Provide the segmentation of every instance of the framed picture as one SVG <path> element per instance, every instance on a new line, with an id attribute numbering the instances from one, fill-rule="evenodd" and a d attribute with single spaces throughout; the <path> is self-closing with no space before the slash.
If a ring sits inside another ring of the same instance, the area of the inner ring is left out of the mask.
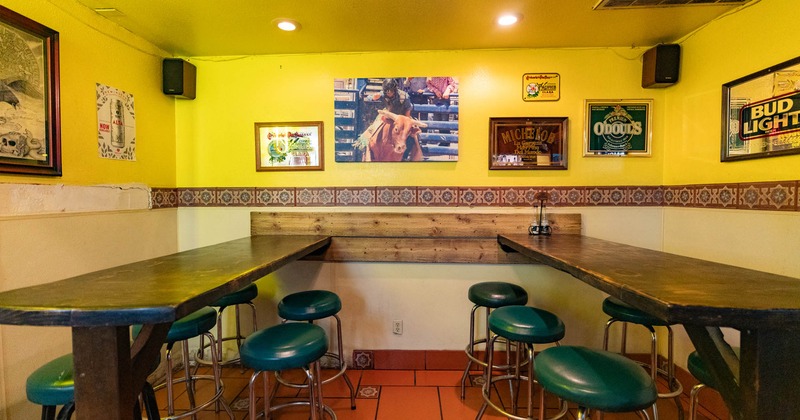
<path id="1" fill-rule="evenodd" d="M 0 6 L 0 88 L 0 172 L 20 174 L 61 176 L 59 90 L 59 41 L 57 32 L 4 7 Z"/>
<path id="2" fill-rule="evenodd" d="M 489 149 L 489 169 L 515 170 L 526 169 L 567 169 L 567 149 L 568 117 L 528 117 L 526 118 L 490 118 Z"/>
<path id="3" fill-rule="evenodd" d="M 560 99 L 560 75 L 557 73 L 527 73 L 523 75 L 523 88 L 522 96 L 524 101 L 556 101 Z"/>
<path id="4" fill-rule="evenodd" d="M 651 123 L 652 99 L 639 99 L 635 100 L 585 100 L 584 156 L 651 156 L 652 127 Z"/>
<path id="5" fill-rule="evenodd" d="M 459 81 L 457 77 L 447 76 L 335 78 L 334 80 L 334 141 L 336 162 L 454 162 L 458 161 L 459 139 Z"/>
<path id="6" fill-rule="evenodd" d="M 800 57 L 798 57 L 722 85 L 722 119 L 721 162 L 777 156 L 800 153 Z"/>
<path id="7" fill-rule="evenodd" d="M 310 122 L 255 123 L 256 165 L 256 171 L 295 170 L 324 170 L 323 152 L 323 121 Z"/>

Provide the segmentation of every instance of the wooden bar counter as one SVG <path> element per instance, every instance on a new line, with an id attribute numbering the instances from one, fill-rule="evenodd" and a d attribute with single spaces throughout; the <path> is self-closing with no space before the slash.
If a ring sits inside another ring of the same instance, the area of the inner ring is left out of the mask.
<path id="1" fill-rule="evenodd" d="M 77 419 L 119 420 L 132 418 L 134 401 L 143 385 L 150 367 L 155 361 L 172 322 L 215 301 L 226 294 L 236 291 L 286 264 L 323 249 L 330 244 L 330 236 L 277 235 L 250 237 L 94 272 L 48 284 L 0 292 L 0 324 L 51 326 L 70 326 L 72 333 L 75 374 Z M 134 324 L 146 324 L 135 342 L 130 342 L 129 327 Z"/>
<path id="2" fill-rule="evenodd" d="M 498 241 L 503 249 L 516 251 L 536 261 L 568 273 L 590 285 L 669 322 L 683 325 L 700 355 L 709 363 L 722 395 L 737 420 L 767 420 L 797 418 L 800 414 L 800 339 L 800 279 L 752 270 L 576 235 L 531 236 L 522 234 L 498 235 Z M 741 354 L 738 358 L 722 340 L 719 327 L 731 327 L 741 331 Z"/>

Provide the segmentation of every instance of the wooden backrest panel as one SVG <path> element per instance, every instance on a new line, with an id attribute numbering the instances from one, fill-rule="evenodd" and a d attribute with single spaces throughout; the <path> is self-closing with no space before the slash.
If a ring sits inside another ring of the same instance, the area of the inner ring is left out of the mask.
<path id="1" fill-rule="evenodd" d="M 323 235 L 332 237 L 331 244 L 322 253 L 306 257 L 310 259 L 337 262 L 397 262 L 432 263 L 531 264 L 529 259 L 517 253 L 508 253 L 499 248 L 496 235 L 527 233 L 534 214 L 476 213 L 448 214 L 444 213 L 333 212 L 251 212 L 251 235 Z M 569 234 L 580 234 L 581 224 L 580 214 L 550 214 L 548 218 L 554 235 Z"/>
<path id="2" fill-rule="evenodd" d="M 251 212 L 251 235 L 295 234 L 302 235 L 310 234 L 346 237 L 403 237 L 456 238 L 495 237 L 499 234 L 527 233 L 529 226 L 534 218 L 533 214 L 477 213 L 399 213 L 377 212 Z M 550 214 L 548 218 L 554 234 L 580 234 L 581 226 L 581 214 Z"/>

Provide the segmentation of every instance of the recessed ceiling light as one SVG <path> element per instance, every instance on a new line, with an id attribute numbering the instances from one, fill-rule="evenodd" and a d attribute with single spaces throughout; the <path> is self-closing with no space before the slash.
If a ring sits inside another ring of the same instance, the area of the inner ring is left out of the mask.
<path id="1" fill-rule="evenodd" d="M 99 14 L 106 17 L 121 17 L 125 16 L 125 14 L 114 8 L 97 8 L 93 10 Z"/>
<path id="2" fill-rule="evenodd" d="M 294 20 L 288 19 L 277 19 L 274 21 L 278 28 L 284 31 L 294 31 L 300 29 L 300 24 Z"/>
<path id="3" fill-rule="evenodd" d="M 510 26 L 515 24 L 522 19 L 522 15 L 515 13 L 508 13 L 502 15 L 497 19 L 497 23 L 502 26 Z"/>

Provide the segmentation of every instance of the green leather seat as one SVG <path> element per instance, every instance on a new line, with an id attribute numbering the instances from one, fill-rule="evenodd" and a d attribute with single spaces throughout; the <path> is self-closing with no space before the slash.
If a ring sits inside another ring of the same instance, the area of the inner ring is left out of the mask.
<path id="1" fill-rule="evenodd" d="M 216 324 L 216 311 L 210 307 L 204 307 L 174 322 L 169 330 L 166 341 L 169 343 L 181 341 L 196 337 L 211 330 Z"/>
<path id="2" fill-rule="evenodd" d="M 326 353 L 328 347 L 326 334 L 322 328 L 314 324 L 302 323 L 286 323 L 267 328 L 252 334 L 246 339 L 241 349 L 240 356 L 242 364 L 257 371 L 276 371 L 303 367 L 320 358 Z"/>
<path id="3" fill-rule="evenodd" d="M 206 337 L 212 345 L 212 365 L 219 363 L 215 347 L 215 342 L 210 332 L 215 327 L 217 320 L 217 312 L 211 306 L 206 306 L 177 320 L 171 325 L 166 338 L 166 352 L 167 372 L 171 373 L 173 368 L 172 359 L 172 349 L 176 343 L 180 343 L 182 347 L 182 353 L 185 376 L 180 379 L 174 378 L 166 380 L 164 385 L 167 389 L 167 412 L 170 418 L 179 418 L 191 416 L 215 403 L 215 412 L 219 412 L 220 407 L 224 409 L 230 418 L 235 418 L 229 405 L 223 396 L 224 388 L 219 374 L 219 370 L 216 366 L 212 369 L 213 375 L 202 375 L 190 373 L 191 368 L 189 354 L 188 340 L 195 337 Z M 175 416 L 175 395 L 173 391 L 174 384 L 181 382 L 185 383 L 190 404 L 190 409 Z M 208 400 L 199 404 L 195 404 L 195 382 L 201 380 L 213 381 L 215 394 Z M 140 333 L 142 325 L 134 325 L 131 330 L 134 338 Z"/>
<path id="4" fill-rule="evenodd" d="M 493 369 L 486 369 L 482 395 L 484 402 L 478 413 L 477 419 L 481 419 L 486 410 L 489 406 L 502 415 L 512 418 L 517 410 L 516 398 L 512 395 L 510 412 L 506 406 L 501 406 L 502 400 L 498 403 L 492 400 L 491 391 L 497 381 L 509 380 L 510 389 L 514 389 L 513 381 L 517 381 L 517 389 L 521 378 L 527 382 L 526 396 L 527 404 L 527 418 L 532 418 L 533 412 L 533 386 L 534 378 L 532 366 L 539 361 L 534 362 L 534 344 L 555 344 L 565 336 L 565 327 L 563 321 L 553 313 L 542 309 L 520 305 L 511 305 L 497 308 L 491 312 L 488 318 L 489 330 L 496 335 L 487 342 L 487 365 L 493 365 Z M 498 369 L 495 363 L 495 342 L 500 338 L 505 339 L 512 345 L 525 350 L 525 357 L 514 358 L 516 364 Z M 522 364 L 528 364 L 528 374 L 520 374 Z M 494 376 L 498 370 L 507 372 L 502 375 Z M 566 405 L 562 403 L 562 411 L 566 413 Z M 544 406 L 543 394 L 539 405 Z M 540 410 L 540 419 L 543 414 Z"/>
<path id="5" fill-rule="evenodd" d="M 351 409 L 356 409 L 355 388 L 346 374 L 347 364 L 344 358 L 341 320 L 338 315 L 342 308 L 342 301 L 336 293 L 324 290 L 308 290 L 290 294 L 284 297 L 278 304 L 278 316 L 284 320 L 293 321 L 307 321 L 311 322 L 329 317 L 333 317 L 336 323 L 336 330 L 337 350 L 326 353 L 328 357 L 334 358 L 338 361 L 339 371 L 334 375 L 321 382 L 326 385 L 340 377 L 344 380 L 350 392 Z M 304 388 L 308 385 L 292 383 L 282 378 L 279 372 L 276 376 L 281 384 L 292 387 Z"/>
<path id="6" fill-rule="evenodd" d="M 501 307 L 511 305 L 525 305 L 528 300 L 528 295 L 525 289 L 518 285 L 506 282 L 491 281 L 473 284 L 468 291 L 468 298 L 474 305 L 471 311 L 470 319 L 469 343 L 464 350 L 468 361 L 463 373 L 461 383 L 461 399 L 465 398 L 467 380 L 470 378 L 470 370 L 473 363 L 485 369 L 487 365 L 486 361 L 481 359 L 476 351 L 476 346 L 488 341 L 489 331 L 488 327 L 489 323 L 488 318 L 492 310 Z M 484 337 L 475 338 L 476 313 L 480 308 L 485 308 L 486 330 Z M 504 369 L 508 366 L 496 365 L 496 369 Z"/>
<path id="7" fill-rule="evenodd" d="M 633 323 L 642 325 L 659 326 L 666 326 L 670 325 L 669 323 L 631 306 L 614 297 L 608 297 L 603 301 L 602 308 L 606 314 L 620 321 Z"/>
<path id="8" fill-rule="evenodd" d="M 34 371 L 26 380 L 26 395 L 28 400 L 43 407 L 41 419 L 56 419 L 55 410 L 57 406 L 64 406 L 58 415 L 58 419 L 70 419 L 74 411 L 74 365 L 73 354 L 70 353 L 52 360 Z M 154 418 L 159 413 L 152 386 L 146 382 L 142 395 L 148 417 Z M 160 361 L 160 355 L 151 371 L 156 369 Z"/>
<path id="9" fill-rule="evenodd" d="M 655 382 L 658 374 L 663 375 L 669 385 L 667 390 L 659 393 L 659 398 L 673 398 L 680 417 L 683 418 L 683 406 L 680 400 L 684 387 L 675 375 L 673 332 L 670 323 L 656 317 L 646 312 L 633 307 L 614 297 L 608 297 L 603 301 L 602 310 L 611 317 L 605 326 L 603 350 L 608 350 L 609 328 L 614 322 L 622 322 L 620 353 L 626 354 L 626 338 L 627 324 L 641 325 L 649 331 L 651 338 L 650 362 L 646 365 L 650 371 L 651 377 Z M 663 369 L 658 367 L 658 337 L 654 327 L 662 327 L 667 330 L 667 359 Z"/>
<path id="10" fill-rule="evenodd" d="M 468 299 L 476 305 L 491 308 L 497 308 L 510 305 L 525 305 L 528 300 L 528 294 L 521 286 L 505 282 L 481 282 L 471 286 L 468 291 Z"/>
<path id="11" fill-rule="evenodd" d="M 697 417 L 697 407 L 699 403 L 699 392 L 706 387 L 714 389 L 718 389 L 717 384 L 710 371 L 709 367 L 695 350 L 688 356 L 687 367 L 689 372 L 700 382 L 693 387 L 690 393 L 689 415 L 689 420 L 695 420 Z M 740 352 L 740 347 L 727 347 L 738 356 Z"/>
<path id="12" fill-rule="evenodd" d="M 693 351 L 688 357 L 687 366 L 690 373 L 701 383 L 711 388 L 717 388 L 716 383 L 711 374 L 707 366 L 696 351 Z"/>
<path id="13" fill-rule="evenodd" d="M 342 306 L 340 298 L 333 292 L 322 290 L 310 290 L 290 294 L 284 297 L 278 304 L 278 316 L 284 319 L 296 321 L 303 321 L 316 320 L 335 315 L 341 310 Z"/>
<path id="14" fill-rule="evenodd" d="M 614 353 L 577 346 L 560 346 L 546 349 L 537 355 L 534 368 L 537 379 L 546 391 L 568 401 L 572 402 L 585 409 L 595 409 L 607 412 L 629 412 L 643 410 L 653 405 L 657 398 L 656 386 L 651 377 L 638 364 L 623 356 Z"/>
<path id="15" fill-rule="evenodd" d="M 253 301 L 258 295 L 258 286 L 254 283 L 251 284 L 237 291 L 228 294 L 209 305 L 217 308 L 216 337 L 215 335 L 218 356 L 220 356 L 219 365 L 223 366 L 238 363 L 239 359 L 238 355 L 225 360 L 222 359 L 224 353 L 223 348 L 224 341 L 236 341 L 237 351 L 246 337 L 242 332 L 240 314 L 240 304 L 250 308 L 252 319 L 252 332 L 257 331 L 258 327 L 255 304 L 254 306 Z M 224 311 L 229 307 L 233 307 L 235 311 L 234 325 L 235 331 L 232 335 L 226 336 L 223 335 L 223 319 Z M 199 364 L 210 365 L 210 360 L 206 359 L 205 350 L 212 343 L 206 343 L 204 337 L 200 336 L 200 347 L 196 359 Z"/>
<path id="16" fill-rule="evenodd" d="M 255 299 L 258 295 L 258 289 L 256 284 L 253 283 L 240 290 L 226 295 L 210 305 L 216 307 L 224 307 L 248 303 Z"/>
<path id="17" fill-rule="evenodd" d="M 565 326 L 561 319 L 551 312 L 537 308 L 519 305 L 501 307 L 493 311 L 489 317 L 489 327 L 491 331 L 501 337 L 517 342 L 537 344 L 551 343 L 561 340 L 565 334 Z"/>
<path id="18" fill-rule="evenodd" d="M 322 382 L 319 359 L 326 354 L 328 346 L 327 337 L 323 329 L 315 324 L 303 322 L 281 324 L 255 332 L 246 338 L 240 350 L 240 359 L 243 366 L 253 369 L 249 384 L 249 418 L 257 418 L 255 384 L 259 375 L 263 377 L 264 413 L 266 418 L 271 418 L 269 413 L 284 407 L 300 404 L 307 405 L 315 413 L 312 418 L 322 418 L 323 412 L 328 412 L 331 418 L 336 418 L 334 412 L 324 404 L 322 397 Z M 294 401 L 271 407 L 269 395 L 269 372 L 277 372 L 281 370 L 300 368 L 306 373 L 309 400 L 300 402 Z"/>
<path id="19" fill-rule="evenodd" d="M 27 399 L 36 404 L 44 406 L 63 406 L 72 403 L 74 399 L 73 354 L 67 354 L 51 361 L 40 367 L 27 378 L 26 385 L 26 389 Z"/>

